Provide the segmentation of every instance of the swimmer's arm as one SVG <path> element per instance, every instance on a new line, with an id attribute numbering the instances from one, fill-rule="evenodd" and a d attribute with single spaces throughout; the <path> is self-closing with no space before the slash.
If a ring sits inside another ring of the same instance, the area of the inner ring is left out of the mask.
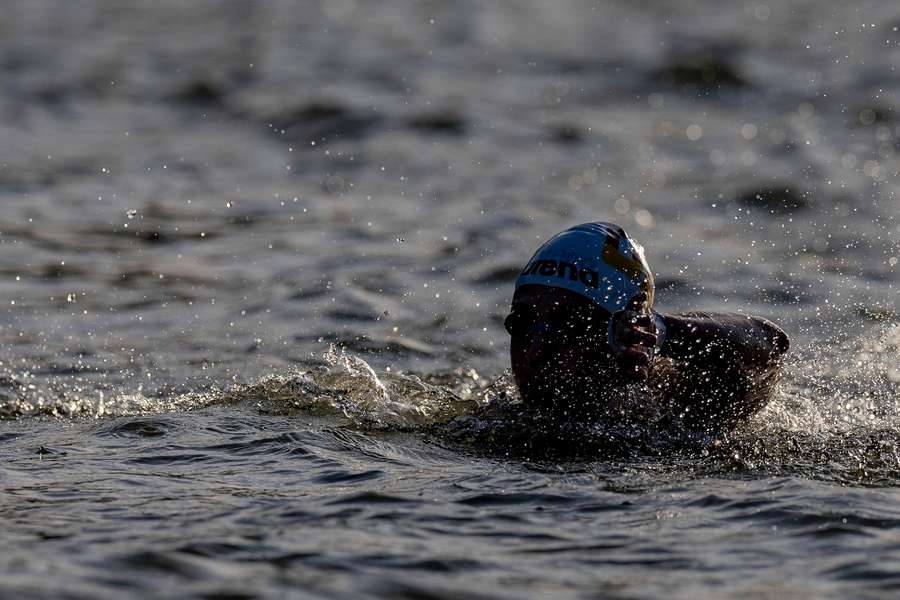
<path id="1" fill-rule="evenodd" d="M 666 330 L 661 355 L 683 366 L 676 369 L 674 377 L 665 379 L 662 385 L 679 408 L 679 416 L 692 428 L 714 431 L 741 423 L 763 408 L 771 397 L 771 392 L 779 377 L 781 357 L 789 348 L 789 338 L 778 326 L 763 318 L 732 314 L 694 312 L 663 317 Z"/>
<path id="2" fill-rule="evenodd" d="M 789 340 L 785 332 L 773 323 L 763 318 L 727 313 L 692 312 L 683 314 L 661 315 L 665 326 L 665 342 L 660 352 L 661 356 L 707 368 L 723 367 L 728 370 L 736 368 L 762 368 L 775 364 L 789 348 Z"/>

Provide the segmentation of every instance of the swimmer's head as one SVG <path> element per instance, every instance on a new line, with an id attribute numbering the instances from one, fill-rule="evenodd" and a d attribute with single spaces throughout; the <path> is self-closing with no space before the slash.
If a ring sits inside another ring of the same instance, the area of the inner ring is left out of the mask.
<path id="1" fill-rule="evenodd" d="M 648 302 L 652 306 L 654 290 L 653 276 L 644 256 L 643 248 L 628 236 L 624 229 L 611 223 L 595 222 L 576 226 L 559 233 L 541 246 L 522 271 L 516 282 L 516 290 L 525 285 L 537 285 L 567 289 L 585 297 L 610 314 L 625 308 L 630 300 L 640 291 L 647 292 Z"/>
<path id="2" fill-rule="evenodd" d="M 625 308 L 638 293 L 646 293 L 648 310 L 653 301 L 654 281 L 641 247 L 617 225 L 599 222 L 579 225 L 562 232 L 543 244 L 526 265 L 516 282 L 511 313 L 504 323 L 511 336 L 511 360 L 514 377 L 525 403 L 556 409 L 573 415 L 595 406 L 596 392 L 619 387 L 625 380 L 617 369 L 607 339 L 611 315 Z"/>

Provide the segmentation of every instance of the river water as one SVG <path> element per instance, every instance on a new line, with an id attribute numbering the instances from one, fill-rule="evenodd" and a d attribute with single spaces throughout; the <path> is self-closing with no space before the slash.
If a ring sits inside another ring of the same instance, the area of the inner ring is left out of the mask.
<path id="1" fill-rule="evenodd" d="M 0 23 L 0 584 L 2 597 L 74 598 L 183 597 L 523 598 L 886 597 L 900 589 L 900 312 L 897 301 L 900 233 L 898 189 L 900 8 L 887 2 L 589 2 L 289 1 L 153 2 L 7 0 Z M 762 315 L 780 324 L 793 339 L 782 382 L 769 406 L 740 431 L 685 441 L 651 430 L 623 441 L 584 423 L 554 432 L 522 411 L 506 373 L 508 342 L 502 326 L 517 272 L 542 240 L 571 225 L 591 220 L 617 221 L 644 245 L 657 279 L 658 310 L 730 310 Z"/>

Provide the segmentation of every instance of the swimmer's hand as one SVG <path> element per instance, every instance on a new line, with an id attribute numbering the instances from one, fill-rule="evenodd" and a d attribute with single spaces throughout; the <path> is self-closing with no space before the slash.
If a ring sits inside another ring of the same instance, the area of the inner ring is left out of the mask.
<path id="1" fill-rule="evenodd" d="M 645 381 L 649 375 L 649 368 L 658 337 L 655 321 L 649 309 L 647 292 L 640 292 L 631 299 L 627 307 L 614 314 L 611 319 L 609 345 L 623 373 L 628 377 L 636 381 Z"/>

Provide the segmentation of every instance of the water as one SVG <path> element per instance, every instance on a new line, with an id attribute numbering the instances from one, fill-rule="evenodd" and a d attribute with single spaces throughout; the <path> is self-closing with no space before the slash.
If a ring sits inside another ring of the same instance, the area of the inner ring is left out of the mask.
<path id="1" fill-rule="evenodd" d="M 900 319 L 896 299 L 900 250 L 897 99 L 900 10 L 888 3 L 787 2 L 726 5 L 712 2 L 380 2 L 377 9 L 357 2 L 120 3 L 11 0 L 0 23 L 0 502 L 0 594 L 11 597 L 585 597 L 885 597 L 900 587 L 897 491 L 900 480 Z M 502 327 L 515 274 L 542 240 L 574 223 L 615 220 L 643 243 L 658 279 L 657 308 L 739 310 L 768 317 L 786 328 L 794 343 L 781 386 L 767 408 L 740 432 L 685 440 L 652 428 L 620 433 L 577 422 L 557 431 L 523 413 L 507 377 L 507 339 Z"/>

